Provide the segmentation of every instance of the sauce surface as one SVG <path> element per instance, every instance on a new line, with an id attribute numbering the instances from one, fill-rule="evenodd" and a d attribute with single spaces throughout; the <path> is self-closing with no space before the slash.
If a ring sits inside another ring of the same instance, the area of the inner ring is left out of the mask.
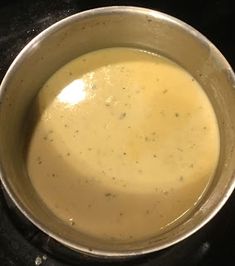
<path id="1" fill-rule="evenodd" d="M 209 183 L 216 168 L 219 154 L 219 133 L 215 113 L 206 95 L 196 80 L 177 64 L 161 56 L 131 48 L 110 48 L 89 53 L 75 59 L 57 71 L 45 84 L 35 100 L 33 112 L 37 119 L 29 145 L 27 156 L 28 173 L 37 192 L 47 206 L 66 223 L 85 233 L 104 239 L 123 241 L 133 239 L 142 239 L 158 234 L 181 219 L 196 205 Z"/>

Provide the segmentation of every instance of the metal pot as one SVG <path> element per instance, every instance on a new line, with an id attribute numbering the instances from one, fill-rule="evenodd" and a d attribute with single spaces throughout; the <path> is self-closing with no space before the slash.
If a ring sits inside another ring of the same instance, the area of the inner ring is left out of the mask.
<path id="1" fill-rule="evenodd" d="M 235 114 L 235 76 L 230 66 L 222 55 L 204 36 L 188 25 L 168 15 L 152 10 L 134 7 L 107 7 L 92 10 L 73 15 L 51 26 L 36 37 L 24 48 L 11 65 L 2 82 L 0 92 L 0 145 L 1 179 L 4 186 L 13 201 L 27 218 L 44 232 L 63 244 L 75 250 L 95 255 L 107 257 L 117 257 L 138 255 L 159 250 L 174 244 L 192 234 L 204 225 L 216 214 L 226 201 L 232 192 L 235 185 L 235 178 L 234 174 L 235 166 Z M 30 104 L 46 80 L 59 68 L 79 55 L 98 49 L 113 46 L 137 47 L 159 53 L 168 57 L 178 63 L 191 73 L 201 84 L 211 101 L 216 113 L 219 125 L 221 140 L 221 149 L 219 163 L 213 181 L 200 203 L 188 217 L 175 227 L 164 233 L 149 239 L 137 242 L 132 240 L 128 243 L 109 243 L 86 235 L 65 224 L 50 211 L 43 203 L 35 191 L 28 177 L 24 159 L 26 134 L 25 127 L 26 119 Z"/>

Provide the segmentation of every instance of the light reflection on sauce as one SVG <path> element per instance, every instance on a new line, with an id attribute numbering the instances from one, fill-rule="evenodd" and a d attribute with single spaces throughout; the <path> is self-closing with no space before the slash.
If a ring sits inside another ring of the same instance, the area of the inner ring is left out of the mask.
<path id="1" fill-rule="evenodd" d="M 35 102 L 38 115 L 38 119 L 31 141 L 28 154 L 28 170 L 33 184 L 39 195 L 52 211 L 70 226 L 90 235 L 113 241 L 129 241 L 140 239 L 158 234 L 184 217 L 197 203 L 208 185 L 216 167 L 219 154 L 219 136 L 216 118 L 210 102 L 198 83 L 184 70 L 168 59 L 143 51 L 126 48 L 110 48 L 87 54 L 67 64 L 53 75 L 41 90 Z"/>
<path id="2" fill-rule="evenodd" d="M 86 94 L 84 81 L 80 79 L 77 79 L 68 84 L 59 94 L 57 97 L 60 102 L 63 103 L 70 105 L 74 105 L 77 104 L 82 101 L 86 98 Z"/>

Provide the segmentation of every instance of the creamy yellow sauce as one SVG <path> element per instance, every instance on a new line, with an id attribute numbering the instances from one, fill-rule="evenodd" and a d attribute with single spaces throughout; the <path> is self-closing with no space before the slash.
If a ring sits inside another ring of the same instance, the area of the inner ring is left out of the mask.
<path id="1" fill-rule="evenodd" d="M 85 233 L 99 238 L 123 241 L 135 239 L 143 239 L 160 233 L 184 217 L 196 205 L 209 183 L 216 168 L 219 154 L 219 133 L 215 114 L 209 100 L 197 81 L 181 67 L 166 58 L 140 50 L 129 48 L 109 48 L 86 54 L 70 62 L 55 73 L 46 83 L 40 91 L 34 103 L 34 114 L 38 118 L 30 141 L 27 157 L 28 173 L 37 192 L 48 207 L 67 224 Z"/>

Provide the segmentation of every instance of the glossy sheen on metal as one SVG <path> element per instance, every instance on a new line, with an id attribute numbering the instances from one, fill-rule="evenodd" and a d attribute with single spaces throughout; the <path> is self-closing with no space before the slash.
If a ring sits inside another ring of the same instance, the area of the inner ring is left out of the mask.
<path id="1" fill-rule="evenodd" d="M 0 148 L 1 180 L 6 190 L 14 202 L 26 217 L 44 232 L 63 244 L 73 249 L 95 256 L 111 257 L 116 258 L 132 256 L 148 253 L 162 249 L 174 244 L 194 233 L 212 218 L 224 204 L 232 192 L 235 185 L 234 171 L 235 167 L 235 136 L 234 132 L 235 124 L 235 79 L 233 71 L 221 53 L 200 33 L 180 20 L 159 12 L 147 9 L 134 7 L 115 6 L 95 9 L 76 14 L 60 21 L 48 28 L 31 41 L 20 53 L 9 68 L 2 82 L 0 90 Z M 212 183 L 206 194 L 190 216 L 180 224 L 161 235 L 138 242 L 132 242 L 124 244 L 112 243 L 107 243 L 77 231 L 60 221 L 43 203 L 35 192 L 31 184 L 25 168 L 24 157 L 25 142 L 28 122 L 27 117 L 28 109 L 33 99 L 45 81 L 59 68 L 76 57 L 87 52 L 102 48 L 115 46 L 137 47 L 165 55 L 181 65 L 193 75 L 201 84 L 211 101 L 215 110 L 220 128 L 221 144 L 220 160 Z"/>

